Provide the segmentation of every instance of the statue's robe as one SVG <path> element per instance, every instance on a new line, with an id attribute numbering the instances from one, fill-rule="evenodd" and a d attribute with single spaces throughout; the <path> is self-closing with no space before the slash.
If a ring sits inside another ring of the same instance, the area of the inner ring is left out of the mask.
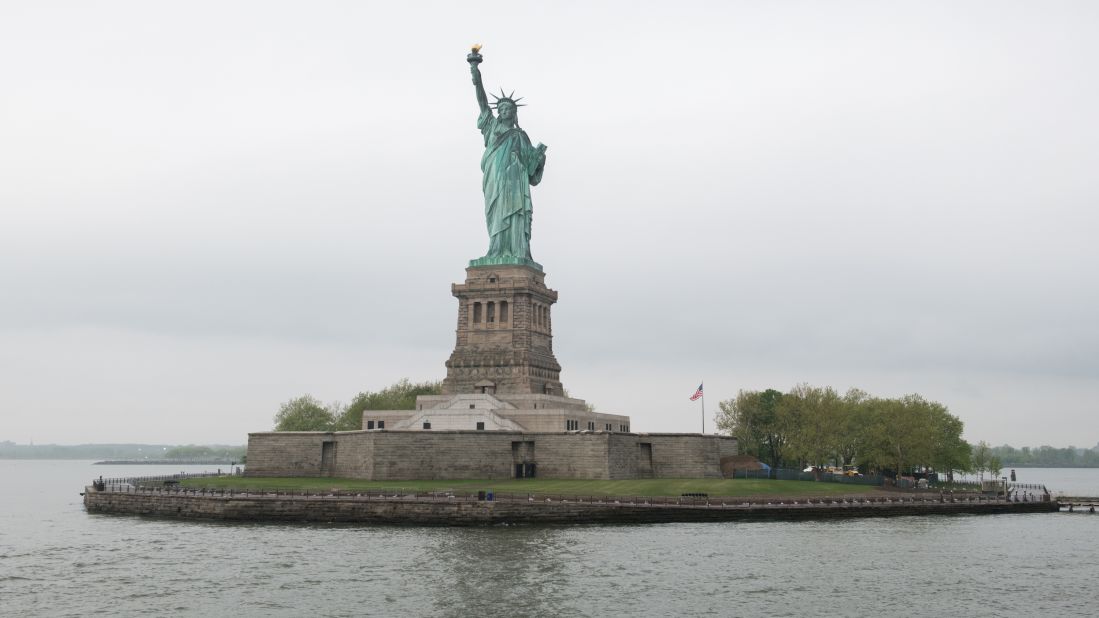
<path id="1" fill-rule="evenodd" d="M 488 257 L 504 256 L 531 259 L 530 245 L 532 208 L 530 186 L 540 183 L 546 156 L 532 145 L 526 133 L 518 127 L 508 127 L 499 121 L 487 108 L 480 114 L 477 125 L 484 137 L 485 149 L 481 162 L 486 221 L 490 238 Z"/>

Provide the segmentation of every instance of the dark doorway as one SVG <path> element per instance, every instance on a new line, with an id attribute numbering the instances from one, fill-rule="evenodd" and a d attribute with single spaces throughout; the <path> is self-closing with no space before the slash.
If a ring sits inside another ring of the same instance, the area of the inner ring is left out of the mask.
<path id="1" fill-rule="evenodd" d="M 334 441 L 327 441 L 322 442 L 321 465 L 321 476 L 332 476 L 336 455 L 336 446 Z"/>
<path id="2" fill-rule="evenodd" d="M 535 441 L 528 441 L 518 442 L 512 442 L 512 449 L 514 473 L 514 478 L 533 478 L 535 473 L 534 454 Z"/>

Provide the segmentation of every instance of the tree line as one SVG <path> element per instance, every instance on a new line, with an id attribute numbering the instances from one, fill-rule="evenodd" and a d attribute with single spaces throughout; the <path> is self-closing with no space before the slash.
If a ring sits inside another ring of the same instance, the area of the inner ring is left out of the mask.
<path id="1" fill-rule="evenodd" d="M 1021 467 L 1033 466 L 1038 467 L 1099 467 L 1099 445 L 1091 449 L 1084 449 L 1071 446 L 1064 448 L 1057 448 L 1046 445 L 1034 448 L 1030 447 L 1015 448 L 1008 445 L 991 447 L 991 452 L 1008 466 Z"/>
<path id="2" fill-rule="evenodd" d="M 312 395 L 306 394 L 283 403 L 275 416 L 275 431 L 349 431 L 362 429 L 362 415 L 365 410 L 414 410 L 417 395 L 436 395 L 441 393 L 442 381 L 432 381 L 413 383 L 406 378 L 378 391 L 363 391 L 356 395 L 348 405 L 337 402 L 323 404 Z"/>
<path id="3" fill-rule="evenodd" d="M 220 458 L 240 461 L 245 454 L 245 447 L 223 446 L 194 445 L 182 445 L 167 449 L 163 454 L 163 458 L 168 459 L 211 459 Z"/>
<path id="4" fill-rule="evenodd" d="M 245 445 L 174 445 L 152 444 L 97 444 L 63 445 L 50 444 L 22 445 L 5 440 L 0 442 L 0 459 L 98 459 L 115 460 L 220 458 L 241 460 L 245 452 Z"/>
<path id="5" fill-rule="evenodd" d="M 740 451 L 754 456 L 774 467 L 790 467 L 840 465 L 855 466 L 864 471 L 887 471 L 901 473 L 917 469 L 930 469 L 950 475 L 954 472 L 980 472 L 973 460 L 974 447 L 962 439 L 963 422 L 942 404 L 913 394 L 897 398 L 876 397 L 856 388 L 841 394 L 832 388 L 801 384 L 784 393 L 771 388 L 763 391 L 740 391 L 735 398 L 720 402 L 716 421 L 719 429 L 738 438 Z M 988 471 L 1001 464 L 991 456 L 975 463 Z"/>

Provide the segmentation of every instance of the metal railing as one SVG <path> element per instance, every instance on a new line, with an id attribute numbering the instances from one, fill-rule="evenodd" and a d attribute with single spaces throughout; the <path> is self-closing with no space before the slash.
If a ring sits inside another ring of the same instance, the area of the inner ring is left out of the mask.
<path id="1" fill-rule="evenodd" d="M 105 478 L 101 476 L 97 479 L 93 479 L 92 484 L 98 491 L 117 491 L 121 488 L 143 487 L 151 485 L 177 484 L 182 480 L 194 478 L 204 478 L 239 475 L 239 470 L 193 473 L 181 472 L 176 474 L 164 475 Z"/>
<path id="2" fill-rule="evenodd" d="M 168 495 L 219 498 L 245 497 L 252 499 L 330 500 L 358 501 L 499 502 L 552 503 L 630 507 L 759 508 L 774 507 L 854 507 L 944 504 L 1006 504 L 1019 501 L 997 496 L 970 493 L 954 494 L 944 492 L 874 496 L 859 494 L 821 497 L 727 496 L 609 496 L 521 493 L 498 493 L 492 490 L 475 492 L 403 490 L 399 488 L 360 490 L 277 490 L 189 487 L 176 484 L 130 483 L 108 483 L 106 478 L 102 488 L 95 486 L 100 491 L 147 495 Z M 214 473 L 191 477 L 218 476 Z M 142 477 L 153 481 L 156 477 Z"/>
<path id="3" fill-rule="evenodd" d="M 1044 484 L 1029 484 L 1009 482 L 1006 485 L 1006 496 L 1016 502 L 1047 501 L 1051 500 L 1051 493 Z"/>
<path id="4" fill-rule="evenodd" d="M 929 487 L 935 489 L 950 489 L 958 491 L 968 491 L 981 492 L 981 483 L 976 481 L 964 481 L 956 480 L 952 482 L 947 481 L 945 475 L 940 475 L 937 481 L 929 483 Z"/>
<path id="5" fill-rule="evenodd" d="M 879 486 L 883 484 L 883 477 L 879 475 L 868 475 L 850 476 L 824 472 L 816 473 L 793 469 L 773 468 L 769 470 L 736 470 L 732 478 L 757 479 L 788 480 L 813 481 L 830 482 L 872 486 Z"/>

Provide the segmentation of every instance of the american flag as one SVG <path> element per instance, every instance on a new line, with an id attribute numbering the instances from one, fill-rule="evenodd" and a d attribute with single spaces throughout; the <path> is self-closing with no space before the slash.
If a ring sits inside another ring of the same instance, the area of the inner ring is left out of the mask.
<path id="1" fill-rule="evenodd" d="M 690 400 L 693 401 L 697 400 L 703 396 L 703 386 L 701 382 L 694 394 L 690 398 Z"/>

